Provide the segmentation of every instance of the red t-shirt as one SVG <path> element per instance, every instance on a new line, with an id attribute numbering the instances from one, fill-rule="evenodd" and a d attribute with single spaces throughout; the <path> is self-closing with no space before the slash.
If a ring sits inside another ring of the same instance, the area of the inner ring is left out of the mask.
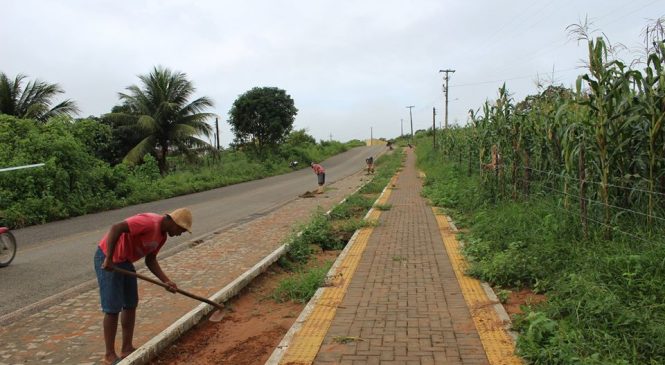
<path id="1" fill-rule="evenodd" d="M 320 174 L 325 173 L 325 170 L 321 165 L 317 164 L 313 164 L 312 167 L 315 173 L 315 174 L 319 175 Z"/>
<path id="2" fill-rule="evenodd" d="M 113 256 L 113 262 L 118 263 L 126 261 L 135 262 L 151 253 L 158 253 L 161 248 L 165 243 L 167 238 L 166 234 L 161 232 L 160 226 L 163 216 L 158 214 L 150 213 L 141 213 L 133 216 L 125 220 L 129 227 L 129 232 L 121 234 L 116 244 Z M 107 253 L 107 245 L 108 231 L 98 245 L 106 255 Z"/>

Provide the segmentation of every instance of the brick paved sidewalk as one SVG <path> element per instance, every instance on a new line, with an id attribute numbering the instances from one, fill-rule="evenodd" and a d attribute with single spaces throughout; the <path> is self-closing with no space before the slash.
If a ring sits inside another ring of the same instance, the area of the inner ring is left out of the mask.
<path id="1" fill-rule="evenodd" d="M 210 296 L 231 282 L 281 245 L 295 224 L 306 221 L 319 206 L 326 210 L 357 189 L 365 178 L 363 171 L 328 186 L 326 193 L 315 198 L 297 199 L 262 217 L 218 233 L 198 246 L 183 251 L 159 261 L 161 266 L 180 288 L 205 296 Z M 13 364 L 94 364 L 100 361 L 104 353 L 101 323 L 103 317 L 99 307 L 98 292 L 96 288 L 0 328 L 0 365 Z M 140 303 L 138 309 L 134 344 L 139 347 L 199 304 L 200 303 L 184 296 L 170 294 L 160 287 L 141 282 L 139 286 Z M 94 279 L 91 255 L 90 260 L 90 278 Z M 117 342 L 118 351 L 121 337 L 119 328 Z"/>
<path id="2" fill-rule="evenodd" d="M 420 195 L 421 185 L 415 167 L 415 154 L 409 150 L 406 164 L 388 201 L 392 208 L 381 213 L 380 222 L 371 235 L 357 269 L 315 360 L 316 364 L 488 364 L 486 354 L 445 249 L 436 219 L 431 209 Z M 339 338 L 358 339 L 347 343 L 340 343 Z"/>

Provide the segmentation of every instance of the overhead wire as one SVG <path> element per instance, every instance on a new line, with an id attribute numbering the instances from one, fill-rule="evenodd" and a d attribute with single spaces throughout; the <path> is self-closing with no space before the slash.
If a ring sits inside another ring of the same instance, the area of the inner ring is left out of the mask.
<path id="1" fill-rule="evenodd" d="M 508 17 L 509 21 L 505 23 L 500 27 L 496 30 L 492 30 L 492 35 L 488 38 L 484 39 L 485 41 L 483 45 L 477 45 L 473 48 L 477 48 L 479 46 L 483 49 L 495 43 L 495 41 L 506 28 L 514 23 L 529 11 L 534 5 L 543 3 L 537 1 L 533 1 L 527 7 L 523 8 L 521 12 L 517 15 L 513 17 Z M 543 7 L 548 5 L 546 3 Z"/>
<path id="2" fill-rule="evenodd" d="M 510 81 L 531 78 L 537 75 L 532 74 L 527 76 L 520 76 L 502 79 L 493 80 L 489 81 L 484 81 L 468 83 L 460 84 L 453 84 L 449 86 L 450 88 L 457 87 L 475 86 L 478 85 L 488 84 L 500 82 Z M 574 68 L 570 68 L 561 70 L 557 70 L 558 73 L 569 72 L 573 70 L 580 70 L 576 67 Z"/>
<path id="3" fill-rule="evenodd" d="M 523 34 L 524 29 L 523 25 L 517 29 L 513 29 L 509 32 L 501 34 L 501 32 L 495 32 L 493 33 L 500 37 L 500 41 L 493 41 L 487 45 L 481 48 L 486 54 L 490 54 L 498 47 L 504 44 L 507 40 L 514 41 L 515 38 L 522 34 Z M 554 4 L 557 1 L 549 1 L 539 8 L 535 13 L 529 14 L 529 19 L 533 19 L 537 18 L 537 23 L 542 21 L 542 18 L 537 17 L 547 8 Z"/>
<path id="4" fill-rule="evenodd" d="M 622 13 L 617 17 L 615 17 L 608 21 L 600 24 L 602 24 L 607 25 L 612 24 L 620 20 L 625 19 L 630 15 L 631 15 L 642 10 L 647 8 L 657 3 L 662 2 L 662 0 L 655 0 L 646 4 L 626 13 Z"/>
<path id="5" fill-rule="evenodd" d="M 523 58 L 526 57 L 530 59 L 555 51 L 565 46 L 570 40 L 564 40 L 566 41 L 554 43 L 548 47 L 542 47 L 539 49 L 523 55 Z M 623 13 L 619 19 L 624 18 L 629 15 L 633 14 L 658 2 L 660 0 L 655 0 L 631 10 L 627 13 Z M 501 42 L 488 41 L 487 44 L 491 44 L 490 48 L 484 45 L 481 49 L 485 49 L 487 52 L 491 52 L 491 50 L 501 44 Z M 529 15 L 532 18 L 538 15 L 545 9 L 553 4 L 553 1 L 542 6 L 534 13 Z M 465 86 L 489 84 L 495 82 L 499 82 L 504 80 L 498 80 L 494 81 L 489 81 L 461 84 Z M 507 26 L 513 23 L 512 21 L 507 23 L 498 31 L 494 33 L 491 39 L 496 39 Z M 519 62 L 517 63 L 512 63 L 511 66 L 499 70 L 498 73 L 501 73 L 505 70 L 513 68 L 517 65 L 523 64 L 526 62 Z M 541 22 L 541 20 L 536 20 L 533 24 L 525 29 L 523 28 L 518 29 L 522 33 Z M 611 11 L 595 19 L 601 19 L 614 13 Z M 505 81 L 517 80 L 528 77 L 523 77 L 506 79 Z M 619 6 L 613 9 L 625 8 L 624 4 Z M 545 75 L 551 74 L 551 72 L 541 73 Z M 614 20 L 611 21 L 604 24 L 610 24 L 614 22 Z M 515 37 L 504 37 L 507 39 L 512 39 Z M 522 14 L 526 13 L 526 10 L 522 12 Z M 458 87 L 461 85 L 453 85 Z M 571 3 L 573 0 L 569 0 Z M 509 34 L 503 34 L 506 36 Z"/>

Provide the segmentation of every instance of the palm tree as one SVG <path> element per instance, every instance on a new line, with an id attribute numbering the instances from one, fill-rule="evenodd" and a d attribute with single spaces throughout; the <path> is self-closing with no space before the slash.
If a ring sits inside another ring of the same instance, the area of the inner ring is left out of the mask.
<path id="1" fill-rule="evenodd" d="M 56 95 L 64 92 L 58 84 L 51 84 L 38 80 L 28 82 L 23 88 L 23 83 L 27 76 L 21 74 L 17 75 L 15 79 L 11 80 L 5 73 L 0 72 L 0 114 L 6 114 L 26 119 L 35 119 L 45 123 L 51 116 L 77 114 L 79 110 L 74 102 L 68 99 L 58 104 L 51 108 L 52 100 Z"/>
<path id="2" fill-rule="evenodd" d="M 203 112 L 207 108 L 213 106 L 213 102 L 207 97 L 202 97 L 189 102 L 188 100 L 195 91 L 192 81 L 188 81 L 185 73 L 174 71 L 159 66 L 154 68 L 150 74 L 138 76 L 142 83 L 141 87 L 134 85 L 127 87 L 128 93 L 119 93 L 120 99 L 124 102 L 123 106 L 126 111 L 122 113 L 110 113 L 110 117 L 131 119 L 142 133 L 143 139 L 127 153 L 125 161 L 132 163 L 139 162 L 147 152 L 155 155 L 162 175 L 168 171 L 168 166 L 166 158 L 170 150 L 175 150 L 187 154 L 191 153 L 190 148 L 209 146 L 205 141 L 196 136 L 202 135 L 208 137 L 211 133 L 211 127 L 204 121 L 215 114 Z"/>

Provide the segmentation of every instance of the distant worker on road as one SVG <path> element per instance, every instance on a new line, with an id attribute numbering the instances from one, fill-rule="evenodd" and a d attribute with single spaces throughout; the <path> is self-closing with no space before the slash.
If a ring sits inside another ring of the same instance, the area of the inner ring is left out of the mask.
<path id="1" fill-rule="evenodd" d="M 311 167 L 316 175 L 317 175 L 318 187 L 316 191 L 317 195 L 323 193 L 325 181 L 325 169 L 319 164 L 312 162 L 310 163 Z"/>
<path id="2" fill-rule="evenodd" d="M 291 161 L 289 165 L 293 170 L 297 169 L 298 165 L 298 161 Z"/>
<path id="3" fill-rule="evenodd" d="M 100 242 L 94 256 L 94 266 L 100 291 L 101 308 L 104 313 L 103 330 L 105 345 L 105 354 L 102 364 L 115 364 L 134 351 L 133 338 L 138 298 L 137 278 L 114 271 L 114 267 L 136 272 L 133 263 L 144 257 L 146 265 L 153 274 L 170 287 L 169 291 L 176 292 L 177 286 L 162 270 L 157 259 L 157 254 L 166 242 L 168 236 L 178 236 L 186 231 L 191 233 L 192 217 L 190 210 L 186 208 L 179 208 L 168 214 L 143 213 L 132 216 L 119 223 L 114 224 Z M 115 341 L 119 316 L 122 329 L 122 342 L 120 356 L 115 352 Z"/>
<path id="4" fill-rule="evenodd" d="M 367 165 L 367 174 L 373 174 L 374 172 L 374 160 L 372 156 L 369 156 L 365 161 Z"/>

